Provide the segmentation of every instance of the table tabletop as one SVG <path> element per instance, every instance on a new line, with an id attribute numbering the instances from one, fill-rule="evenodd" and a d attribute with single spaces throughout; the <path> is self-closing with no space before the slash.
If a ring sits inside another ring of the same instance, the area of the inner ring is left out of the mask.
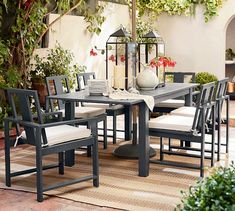
<path id="1" fill-rule="evenodd" d="M 113 104 L 132 105 L 137 104 L 144 101 L 141 99 L 112 99 L 107 96 L 90 96 L 87 89 L 82 91 L 67 93 L 58 95 L 48 96 L 51 99 L 60 99 L 66 101 L 74 101 L 96 103 L 106 103 Z M 180 96 L 186 95 L 189 91 L 189 89 L 191 89 L 197 86 L 198 86 L 198 84 L 192 83 L 168 83 L 163 87 L 152 90 L 146 91 L 140 90 L 140 94 L 142 95 L 146 95 L 153 96 L 155 100 L 156 103 L 160 102 L 166 99 L 173 98 Z"/>

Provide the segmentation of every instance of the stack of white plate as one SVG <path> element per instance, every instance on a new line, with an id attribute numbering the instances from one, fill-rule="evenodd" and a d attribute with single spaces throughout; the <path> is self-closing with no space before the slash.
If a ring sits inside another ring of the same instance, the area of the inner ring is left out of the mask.
<path id="1" fill-rule="evenodd" d="M 90 95 L 100 95 L 107 94 L 108 92 L 108 80 L 104 80 L 92 79 L 93 80 L 88 80 L 88 86 Z"/>

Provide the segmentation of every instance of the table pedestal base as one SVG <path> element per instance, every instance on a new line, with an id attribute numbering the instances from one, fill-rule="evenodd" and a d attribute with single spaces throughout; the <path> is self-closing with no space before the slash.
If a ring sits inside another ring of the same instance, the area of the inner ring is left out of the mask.
<path id="1" fill-rule="evenodd" d="M 138 144 L 126 144 L 121 146 L 120 146 L 114 150 L 113 154 L 118 157 L 122 158 L 133 159 L 138 159 L 139 152 L 139 148 Z M 150 148 L 150 157 L 154 157 L 156 155 L 156 151 L 151 147 Z"/>

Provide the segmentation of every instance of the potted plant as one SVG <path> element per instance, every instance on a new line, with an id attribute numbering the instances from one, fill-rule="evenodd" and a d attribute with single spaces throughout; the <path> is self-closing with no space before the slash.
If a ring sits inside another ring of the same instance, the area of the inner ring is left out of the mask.
<path id="1" fill-rule="evenodd" d="M 32 85 L 32 89 L 38 90 L 41 105 L 45 105 L 45 97 L 47 94 L 45 83 L 45 77 L 53 76 L 58 75 L 67 75 L 69 79 L 70 83 L 70 86 L 72 89 L 76 81 L 76 74 L 82 72 L 86 70 L 86 66 L 80 66 L 77 64 L 72 64 L 73 60 L 73 54 L 68 50 L 63 49 L 59 44 L 57 44 L 54 49 L 50 49 L 48 55 L 45 57 L 41 57 L 37 54 L 34 59 L 35 63 L 32 68 L 30 72 L 31 79 Z"/>
<path id="2" fill-rule="evenodd" d="M 197 182 L 195 186 L 190 188 L 188 193 L 182 192 L 183 196 L 182 203 L 183 204 L 177 205 L 176 210 L 182 210 L 186 211 L 188 210 L 192 211 L 217 210 L 235 210 L 235 166 L 233 162 L 229 167 L 219 167 L 211 169 L 210 175 Z"/>
<path id="3" fill-rule="evenodd" d="M 235 58 L 235 54 L 231 48 L 227 48 L 229 49 L 226 49 L 226 60 L 230 60 L 229 61 L 234 59 Z"/>
<path id="4" fill-rule="evenodd" d="M 208 72 L 200 72 L 196 74 L 195 77 L 195 83 L 197 83 L 201 85 L 204 84 L 212 82 L 214 82 L 218 81 L 218 78 L 214 75 Z"/>

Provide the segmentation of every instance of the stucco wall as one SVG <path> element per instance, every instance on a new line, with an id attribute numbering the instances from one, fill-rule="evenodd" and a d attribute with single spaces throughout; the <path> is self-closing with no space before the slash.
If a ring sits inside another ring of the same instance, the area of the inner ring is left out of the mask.
<path id="1" fill-rule="evenodd" d="M 202 8 L 197 8 L 196 17 L 174 16 L 163 15 L 158 18 L 156 25 L 165 42 L 166 55 L 170 56 L 178 62 L 174 71 L 193 71 L 197 72 L 202 71 L 207 71 L 215 74 L 220 78 L 224 77 L 225 73 L 225 65 L 226 33 L 227 26 L 235 15 L 235 0 L 227 0 L 219 12 L 219 16 L 215 17 L 206 24 L 204 20 Z M 99 36 L 95 35 L 92 36 L 85 31 L 86 23 L 83 19 L 83 17 L 73 16 L 65 16 L 50 30 L 49 41 L 49 48 L 53 48 L 57 40 L 61 45 L 61 46 L 72 51 L 75 56 L 75 62 L 88 67 L 88 71 L 95 71 L 99 79 L 105 76 L 105 56 L 100 54 L 96 57 L 90 57 L 89 53 L 90 49 L 96 45 L 99 48 L 105 48 L 105 43 L 111 33 L 113 33 L 121 24 L 125 26 L 130 26 L 130 18 L 127 6 L 109 3 L 105 11 L 105 15 L 107 19 L 103 25 L 101 34 Z M 50 21 L 54 20 L 57 15 L 50 15 Z M 37 51 L 45 55 L 45 48 Z"/>
<path id="2" fill-rule="evenodd" d="M 105 44 L 110 34 L 116 31 L 120 25 L 128 26 L 130 22 L 130 19 L 127 5 L 122 5 L 111 3 L 109 3 L 106 8 L 104 14 L 107 18 L 105 22 L 102 26 L 102 31 L 99 36 L 95 35 L 92 35 L 86 31 L 87 24 L 83 19 L 83 17 L 77 16 L 72 16 L 68 15 L 64 17 L 58 22 L 53 26 L 49 33 L 49 48 L 53 48 L 58 41 L 62 47 L 66 49 L 70 49 L 73 53 L 75 57 L 74 61 L 81 65 L 86 65 L 89 71 L 95 71 L 98 78 L 105 78 L 105 55 L 101 55 L 100 53 L 95 57 L 90 57 L 90 50 L 96 46 L 101 49 L 105 49 Z M 59 15 L 50 15 L 49 22 L 53 21 Z M 40 51 L 41 55 L 47 49 L 41 49 Z"/>
<path id="3" fill-rule="evenodd" d="M 156 25 L 166 44 L 166 54 L 174 58 L 177 62 L 175 69 L 177 71 L 207 71 L 216 74 L 220 78 L 224 77 L 225 73 L 225 64 L 226 32 L 227 25 L 235 14 L 235 0 L 227 0 L 224 4 L 223 8 L 220 8 L 219 15 L 207 23 L 204 22 L 204 20 L 202 8 L 197 8 L 196 17 L 173 16 L 163 15 L 157 20 Z"/>

